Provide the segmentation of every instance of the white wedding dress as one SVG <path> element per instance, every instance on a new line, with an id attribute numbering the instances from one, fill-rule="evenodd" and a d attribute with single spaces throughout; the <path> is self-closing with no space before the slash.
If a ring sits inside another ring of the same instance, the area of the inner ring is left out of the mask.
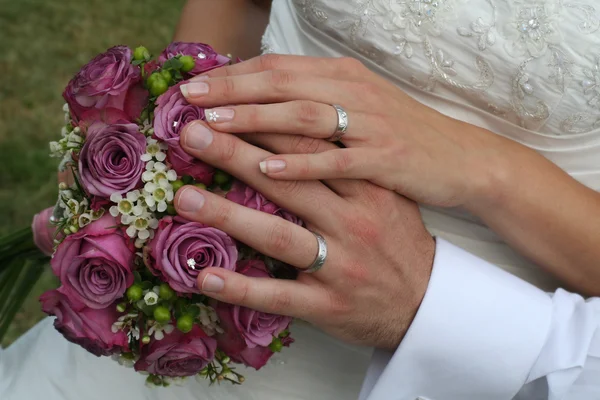
<path id="1" fill-rule="evenodd" d="M 419 101 L 448 115 L 488 129 L 538 151 L 585 185 L 600 191 L 600 5 L 591 0 L 274 0 L 270 23 L 264 36 L 264 52 L 332 57 L 347 56 L 358 58 L 373 70 L 389 79 Z M 240 387 L 225 385 L 213 387 L 191 380 L 185 386 L 151 390 L 143 385 L 145 378 L 107 358 L 97 358 L 63 339 L 52 327 L 52 318 L 44 320 L 10 347 L 0 351 L 0 400 L 115 399 L 139 400 L 146 399 L 340 400 L 357 399 L 370 359 L 372 350 L 346 345 L 303 323 L 296 323 L 292 329 L 297 342 L 274 358 L 258 373 L 246 369 L 246 382 Z M 553 279 L 510 249 L 502 240 L 474 218 L 457 210 L 436 210 L 423 208 L 423 218 L 432 233 L 545 290 L 553 291 L 559 286 Z"/>

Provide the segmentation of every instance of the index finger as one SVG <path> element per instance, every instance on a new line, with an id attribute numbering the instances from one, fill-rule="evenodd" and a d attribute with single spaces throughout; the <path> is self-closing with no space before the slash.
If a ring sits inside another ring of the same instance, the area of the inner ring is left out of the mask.
<path id="1" fill-rule="evenodd" d="M 321 76 L 325 77 L 346 78 L 356 75 L 356 66 L 362 65 L 358 60 L 345 58 L 329 58 L 289 55 L 265 54 L 251 59 L 227 66 L 221 67 L 210 71 L 200 77 L 192 78 L 192 81 L 197 79 L 202 80 L 207 76 L 211 78 L 223 77 L 250 74 L 272 70 L 290 70 L 299 71 L 307 74 Z"/>

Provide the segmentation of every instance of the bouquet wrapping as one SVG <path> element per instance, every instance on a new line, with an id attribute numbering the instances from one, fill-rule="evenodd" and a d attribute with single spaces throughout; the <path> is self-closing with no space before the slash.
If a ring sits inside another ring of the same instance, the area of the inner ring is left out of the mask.
<path id="1" fill-rule="evenodd" d="M 51 257 L 52 272 L 60 279 L 60 287 L 43 294 L 40 299 L 43 311 L 55 317 L 54 327 L 68 340 L 99 356 L 110 356 L 120 363 L 148 375 L 148 384 L 165 386 L 184 377 L 194 376 L 214 382 L 228 381 L 239 385 L 245 378 L 233 368 L 236 362 L 259 370 L 275 352 L 293 342 L 289 330 L 291 318 L 218 302 L 201 294 L 195 280 L 204 267 L 220 267 L 253 277 L 276 278 L 293 278 L 292 269 L 255 251 L 215 228 L 177 216 L 173 203 L 175 193 L 184 185 L 196 185 L 223 196 L 234 202 L 302 224 L 298 218 L 274 204 L 247 185 L 187 154 L 179 144 L 179 134 L 188 122 L 205 119 L 203 108 L 187 103 L 178 87 L 189 78 L 231 63 L 230 58 L 216 53 L 209 45 L 177 42 L 171 44 L 154 60 L 146 48 L 113 47 L 90 61 L 71 80 L 63 93 L 65 121 L 60 140 L 50 143 L 51 155 L 60 159 L 59 170 L 70 177 L 60 185 L 57 205 L 36 215 L 32 224 L 33 239 L 40 250 Z"/>

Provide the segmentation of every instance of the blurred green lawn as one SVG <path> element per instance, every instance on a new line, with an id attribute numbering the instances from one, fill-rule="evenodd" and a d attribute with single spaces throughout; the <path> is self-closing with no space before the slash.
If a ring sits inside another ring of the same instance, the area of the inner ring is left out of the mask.
<path id="1" fill-rule="evenodd" d="M 0 0 L 0 236 L 29 224 L 34 213 L 53 204 L 56 196 L 56 160 L 48 157 L 48 142 L 59 135 L 63 117 L 61 93 L 66 84 L 79 68 L 95 55 L 114 45 L 123 44 L 134 47 L 143 44 L 156 54 L 169 43 L 180 12 L 185 0 Z M 15 319 L 2 345 L 8 345 L 43 317 L 36 298 L 44 291 L 57 285 L 51 273 L 47 272 L 34 289 L 30 297 Z"/>

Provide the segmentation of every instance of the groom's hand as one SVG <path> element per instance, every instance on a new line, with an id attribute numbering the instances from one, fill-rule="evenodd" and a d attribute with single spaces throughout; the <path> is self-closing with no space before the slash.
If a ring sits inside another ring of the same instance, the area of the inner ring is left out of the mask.
<path id="1" fill-rule="evenodd" d="M 266 312 L 288 315 L 306 320 L 347 341 L 384 348 L 394 348 L 399 344 L 416 313 L 428 284 L 434 252 L 434 241 L 424 227 L 416 204 L 397 194 L 364 181 L 347 180 L 317 181 L 273 181 L 259 171 L 257 162 L 272 154 L 233 135 L 214 131 L 200 120 L 187 125 L 181 139 L 184 149 L 195 157 L 226 171 L 252 186 L 274 202 L 302 218 L 306 224 L 306 229 L 281 218 L 238 205 L 211 193 L 194 187 L 186 187 L 178 191 L 175 203 L 179 214 L 189 219 L 212 225 L 263 253 L 288 263 L 302 270 L 312 263 L 317 253 L 317 241 L 310 231 L 317 232 L 325 238 L 328 246 L 328 256 L 322 269 L 313 274 L 300 273 L 298 281 L 271 280 L 248 277 L 219 268 L 207 268 L 198 276 L 198 285 L 203 293 L 218 300 L 245 306 Z M 247 140 L 278 153 L 325 151 L 332 148 L 333 144 L 320 140 L 256 134 L 247 136 Z"/>

